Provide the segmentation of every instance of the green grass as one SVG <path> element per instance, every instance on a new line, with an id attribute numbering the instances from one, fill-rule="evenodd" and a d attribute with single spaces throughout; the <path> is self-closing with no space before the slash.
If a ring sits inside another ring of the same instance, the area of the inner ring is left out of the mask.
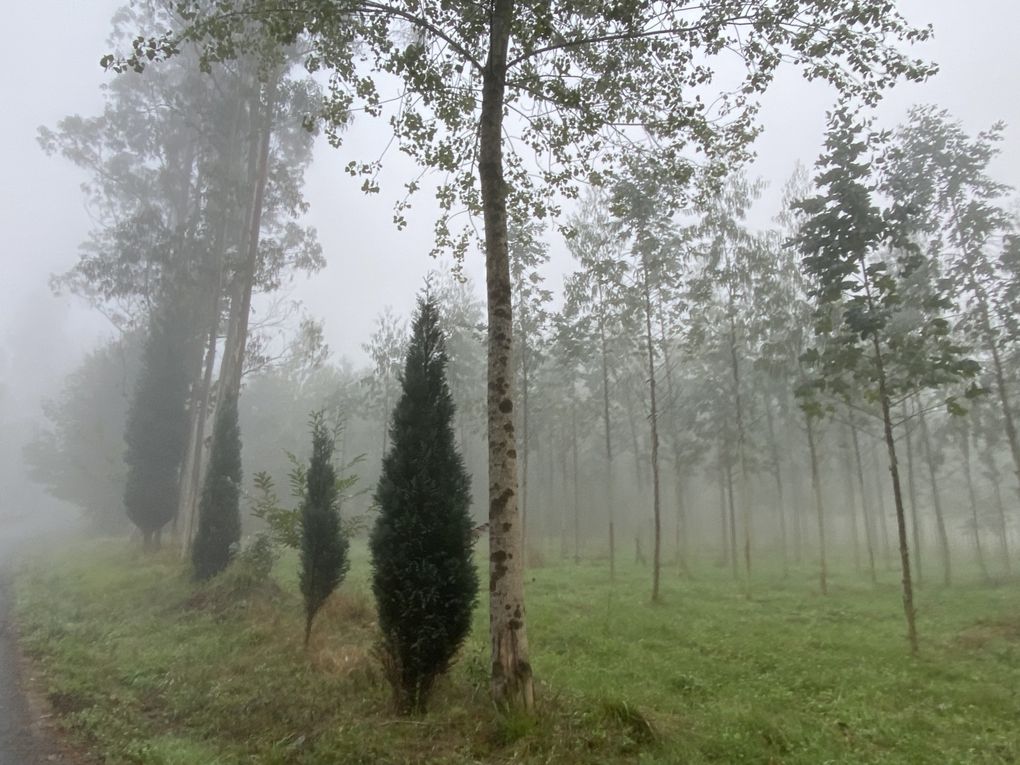
<path id="1" fill-rule="evenodd" d="M 38 663 L 46 691 L 71 733 L 111 763 L 191 764 L 274 763 L 536 762 L 561 763 L 1020 763 L 1020 596 L 1015 582 L 992 588 L 966 583 L 948 590 L 927 585 L 918 592 L 921 656 L 909 658 L 895 575 L 887 572 L 877 588 L 848 573 L 836 573 L 828 598 L 817 594 L 814 573 L 804 568 L 785 579 L 763 572 L 749 600 L 726 571 L 704 563 L 689 580 L 665 570 L 662 604 L 649 604 L 649 569 L 623 564 L 612 587 L 604 563 L 560 563 L 528 570 L 529 633 L 541 704 L 537 716 L 502 715 L 487 701 L 487 613 L 479 606 L 472 638 L 450 676 L 439 685 L 430 714 L 409 720 L 391 714 L 388 693 L 371 653 L 375 635 L 363 545 L 348 580 L 317 623 L 310 651 L 301 649 L 301 611 L 292 559 L 278 564 L 279 587 L 233 599 L 229 583 L 197 588 L 172 556 L 143 557 L 118 541 L 85 546 L 28 568 L 18 580 L 17 607 L 25 648 Z"/>

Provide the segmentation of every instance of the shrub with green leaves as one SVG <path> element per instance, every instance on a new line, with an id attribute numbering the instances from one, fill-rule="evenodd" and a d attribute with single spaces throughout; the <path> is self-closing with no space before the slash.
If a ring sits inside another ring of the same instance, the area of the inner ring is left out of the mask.
<path id="1" fill-rule="evenodd" d="M 308 644 L 315 615 L 345 577 L 350 565 L 348 553 L 349 541 L 341 526 L 338 504 L 339 496 L 336 473 L 332 460 L 336 433 L 327 426 L 324 415 L 321 411 L 311 415 L 312 456 L 305 478 L 305 494 L 301 509 L 300 588 L 305 602 L 305 644 Z"/>

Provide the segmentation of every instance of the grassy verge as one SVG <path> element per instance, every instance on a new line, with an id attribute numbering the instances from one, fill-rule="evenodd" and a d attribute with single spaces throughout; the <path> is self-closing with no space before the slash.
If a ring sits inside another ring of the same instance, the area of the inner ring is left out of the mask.
<path id="1" fill-rule="evenodd" d="M 529 571 L 529 627 L 542 707 L 534 718 L 501 715 L 487 700 L 486 612 L 480 606 L 473 635 L 457 665 L 439 687 L 429 715 L 411 719 L 395 717 L 371 651 L 375 635 L 363 548 L 348 580 L 317 623 L 309 652 L 301 648 L 301 614 L 292 561 L 282 561 L 273 586 L 239 594 L 229 580 L 201 588 L 191 584 L 181 563 L 168 555 L 146 558 L 117 541 L 86 546 L 25 569 L 17 584 L 17 609 L 25 649 L 37 664 L 50 700 L 72 734 L 111 763 L 183 764 L 273 763 L 548 762 L 737 763 L 1020 763 L 1020 596 L 1015 583 L 994 588 L 965 584 L 949 590 L 926 587 L 919 592 L 922 657 L 909 659 L 894 575 L 874 588 L 851 576 L 837 577 L 830 597 L 815 595 L 811 572 L 757 584 L 755 597 L 747 600 L 726 573 L 708 565 L 696 568 L 692 581 L 668 576 L 662 605 L 648 604 L 647 568 L 622 566 L 612 587 L 602 563 L 558 563 Z"/>

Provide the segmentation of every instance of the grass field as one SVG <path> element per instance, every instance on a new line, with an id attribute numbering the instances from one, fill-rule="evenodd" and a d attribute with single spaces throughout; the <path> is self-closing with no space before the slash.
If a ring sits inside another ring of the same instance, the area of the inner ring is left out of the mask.
<path id="1" fill-rule="evenodd" d="M 363 546 L 350 576 L 317 625 L 309 652 L 301 648 L 301 612 L 292 559 L 277 564 L 278 585 L 236 599 L 228 583 L 196 588 L 181 563 L 168 555 L 146 558 L 119 541 L 90 544 L 28 567 L 18 580 L 17 607 L 24 646 L 37 665 L 45 691 L 73 737 L 109 762 L 181 765 L 466 762 L 600 763 L 1020 763 L 1020 586 L 1016 581 L 991 588 L 969 583 L 945 590 L 929 584 L 918 591 L 921 656 L 909 658 L 895 574 L 888 572 L 876 588 L 853 574 L 836 572 L 829 597 L 817 595 L 815 574 L 806 568 L 785 579 L 763 572 L 748 600 L 726 570 L 704 563 L 686 580 L 666 570 L 662 605 L 649 604 L 649 569 L 623 564 L 612 587 L 605 564 L 558 562 L 528 571 L 529 634 L 541 701 L 536 716 L 503 715 L 487 701 L 487 611 L 479 606 L 473 635 L 452 673 L 439 686 L 429 714 L 411 720 L 395 716 L 371 651 L 375 636 Z"/>

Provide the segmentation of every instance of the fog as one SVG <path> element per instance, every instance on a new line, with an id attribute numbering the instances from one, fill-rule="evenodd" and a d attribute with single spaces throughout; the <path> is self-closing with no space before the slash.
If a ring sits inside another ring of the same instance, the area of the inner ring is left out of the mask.
<path id="1" fill-rule="evenodd" d="M 1020 577 L 1020 62 L 1017 0 L 526 3 L 435 0 L 41 0 L 7 4 L 0 84 L 0 590 L 0 763 L 467 762 L 1017 762 L 1018 584 Z"/>
<path id="2" fill-rule="evenodd" d="M 54 127 L 65 115 L 99 115 L 105 90 L 117 75 L 103 71 L 97 61 L 109 48 L 110 19 L 119 2 L 48 0 L 8 8 L 9 29 L 21 30 L 0 51 L 6 112 L 0 131 L 5 180 L 0 201 L 4 237 L 2 282 L 0 286 L 0 419 L 4 433 L 0 463 L 0 516 L 7 536 L 28 518 L 74 509 L 73 496 L 56 497 L 28 478 L 22 457 L 26 445 L 57 424 L 43 417 L 44 402 L 59 400 L 69 374 L 95 349 L 120 336 L 120 330 L 79 295 L 50 289 L 50 277 L 68 272 L 79 259 L 79 246 L 99 222 L 85 203 L 80 186 L 89 175 L 59 155 L 47 156 L 36 142 L 39 127 Z M 300 223 L 316 228 L 326 266 L 316 273 L 288 275 L 274 299 L 255 296 L 253 322 L 281 300 L 302 306 L 278 321 L 268 341 L 277 355 L 297 333 L 300 315 L 321 323 L 330 363 L 358 388 L 373 363 L 365 349 L 380 314 L 387 308 L 406 321 L 426 272 L 449 270 L 450 261 L 428 258 L 437 206 L 426 194 L 417 199 L 401 232 L 392 225 L 392 203 L 406 180 L 418 174 L 413 161 L 395 151 L 387 152 L 379 179 L 381 194 L 365 195 L 343 169 L 352 158 L 375 158 L 388 142 L 377 121 L 358 117 L 345 135 L 342 149 L 331 148 L 321 134 L 316 139 L 302 190 L 309 206 Z M 1020 163 L 1020 104 L 1014 96 L 1019 61 L 1012 34 L 1020 22 L 1020 7 L 1007 0 L 965 4 L 943 0 L 914 0 L 900 5 L 911 22 L 934 24 L 935 40 L 916 47 L 915 54 L 937 61 L 941 72 L 928 83 L 896 85 L 875 111 L 877 126 L 891 129 L 903 120 L 912 104 L 929 103 L 948 110 L 972 135 L 1001 119 L 1007 126 L 989 171 L 996 180 L 1012 184 Z M 767 229 L 780 211 L 782 187 L 798 161 L 809 168 L 818 156 L 833 95 L 825 84 L 805 82 L 793 69 L 783 73 L 764 98 L 756 158 L 745 173 L 768 184 L 746 218 L 750 229 Z M 647 468 L 643 438 L 621 423 L 621 440 L 633 442 L 639 454 L 621 457 L 616 466 L 625 506 L 636 510 L 625 537 L 645 534 L 646 489 L 633 484 Z M 544 537 L 560 535 L 563 520 L 557 506 L 567 490 L 551 459 L 538 464 L 543 472 L 531 477 Z M 561 235 L 551 228 L 543 232 L 550 258 L 539 269 L 551 294 L 550 311 L 562 308 L 564 278 L 578 267 Z M 350 451 L 368 455 L 361 469 L 363 487 L 372 487 L 380 455 L 381 420 L 352 416 Z M 245 458 L 246 475 L 268 469 L 281 480 L 287 464 L 279 459 L 284 448 L 298 449 L 305 416 L 295 409 L 294 443 L 252 444 Z M 597 504 L 597 417 L 583 423 L 580 475 L 585 480 L 574 500 L 587 507 Z M 714 474 L 702 464 L 690 483 L 691 504 L 701 507 L 692 534 L 714 540 Z M 478 412 L 462 438 L 479 493 L 486 483 Z M 463 267 L 479 301 L 484 274 L 482 258 L 472 249 Z M 965 492 L 952 465 L 944 477 L 952 504 Z M 589 516 L 583 520 L 587 542 L 597 547 L 602 521 Z M 257 392 L 269 385 L 255 373 L 246 374 L 245 389 Z M 809 491 L 802 474 L 792 490 L 807 504 Z M 757 520 L 771 547 L 773 521 L 766 516 Z M 832 503 L 843 496 L 834 473 L 828 480 Z M 639 400 L 632 400 L 631 422 L 642 423 Z M 845 542 L 849 532 L 837 521 L 832 533 Z M 40 28 L 40 19 L 49 19 L 44 37 L 26 31 Z M 301 402 L 311 408 L 323 405 L 309 393 Z M 126 384 L 119 394 L 127 401 L 132 387 Z M 638 464 L 630 470 L 622 466 L 627 458 Z M 888 500 L 880 491 L 871 501 Z M 754 478 L 768 486 L 767 475 Z"/>

